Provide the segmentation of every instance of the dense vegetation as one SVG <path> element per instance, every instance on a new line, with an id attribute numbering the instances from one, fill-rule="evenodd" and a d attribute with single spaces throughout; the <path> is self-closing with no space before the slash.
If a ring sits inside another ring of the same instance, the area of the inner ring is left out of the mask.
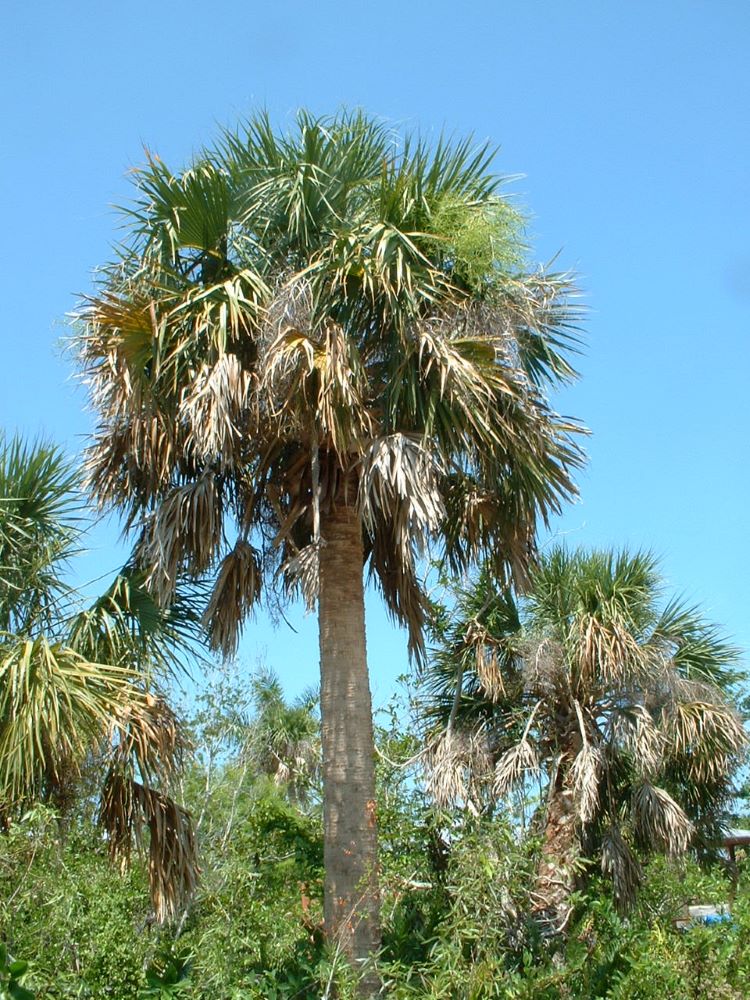
<path id="1" fill-rule="evenodd" d="M 322 931 L 322 831 L 314 706 L 307 698 L 287 706 L 274 679 L 260 675 L 249 689 L 232 671 L 222 671 L 196 701 L 190 727 L 195 749 L 183 780 L 184 797 L 197 821 L 203 874 L 192 906 L 169 925 L 158 926 L 149 902 L 147 873 L 142 862 L 123 872 L 112 866 L 86 799 L 81 801 L 64 835 L 49 807 L 30 809 L 0 840 L 0 891 L 4 900 L 0 932 L 14 958 L 31 960 L 25 983 L 39 998 L 137 998 L 178 996 L 200 998 L 309 998 L 348 994 L 347 969 L 325 942 Z M 746 997 L 750 988 L 750 898 L 746 870 L 740 865 L 737 885 L 723 862 L 701 868 L 693 858 L 672 859 L 644 854 L 644 881 L 634 910 L 619 916 L 610 884 L 592 869 L 588 887 L 574 896 L 575 913 L 566 939 L 545 939 L 532 916 L 531 895 L 540 844 L 539 829 L 533 821 L 522 837 L 513 812 L 474 816 L 464 810 L 437 811 L 424 789 L 408 701 L 402 698 L 376 727 L 385 945 L 380 963 L 385 995 L 406 998 L 639 998 Z M 678 932 L 672 923 L 686 901 L 719 903 L 733 901 L 733 923 Z"/>

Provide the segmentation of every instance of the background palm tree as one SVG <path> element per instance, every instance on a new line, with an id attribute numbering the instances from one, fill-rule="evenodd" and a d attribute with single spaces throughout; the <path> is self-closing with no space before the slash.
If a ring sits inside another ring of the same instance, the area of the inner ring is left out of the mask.
<path id="1" fill-rule="evenodd" d="M 262 669 L 253 677 L 251 687 L 253 718 L 247 722 L 242 757 L 250 765 L 253 772 L 266 775 L 285 788 L 292 802 L 302 806 L 319 783 L 321 756 L 317 690 L 309 690 L 290 703 L 285 700 L 282 686 L 278 678 L 271 670 Z"/>
<path id="2" fill-rule="evenodd" d="M 576 427 L 548 409 L 545 388 L 574 374 L 564 354 L 572 346 L 569 279 L 527 268 L 519 214 L 498 194 L 499 180 L 488 172 L 491 150 L 464 142 L 406 140 L 360 113 L 317 119 L 301 112 L 294 132 L 276 135 L 266 115 L 255 116 L 179 174 L 154 157 L 135 175 L 136 201 L 128 213 L 126 241 L 95 297 L 83 307 L 77 348 L 100 422 L 87 460 L 89 485 L 102 504 L 119 508 L 136 540 L 137 557 L 160 601 L 169 602 L 181 573 L 214 579 L 204 619 L 214 648 L 231 654 L 249 611 L 264 591 L 269 600 L 300 588 L 309 604 L 319 603 L 327 930 L 357 960 L 377 950 L 379 933 L 372 727 L 365 646 L 363 568 L 377 584 L 393 617 L 408 629 L 410 650 L 421 659 L 426 602 L 419 580 L 419 557 L 436 541 L 451 568 L 461 571 L 482 555 L 493 560 L 497 572 L 524 580 L 537 527 L 575 491 L 569 475 L 582 456 L 570 436 Z"/>
<path id="3" fill-rule="evenodd" d="M 680 853 L 716 834 L 748 739 L 731 701 L 732 686 L 742 678 L 734 669 L 738 654 L 698 612 L 675 601 L 664 604 L 656 563 L 650 554 L 554 550 L 534 570 L 528 595 L 519 601 L 485 571 L 473 586 L 460 592 L 452 614 L 439 610 L 434 621 L 439 644 L 429 678 L 431 725 L 443 734 L 433 749 L 432 786 L 439 799 L 462 797 L 481 809 L 540 773 L 546 787 L 542 852 L 536 887 L 537 910 L 556 931 L 565 927 L 581 858 L 598 854 L 603 872 L 613 878 L 615 897 L 623 907 L 631 902 L 641 878 L 635 848 Z"/>
<path id="4" fill-rule="evenodd" d="M 169 612 L 158 607 L 143 584 L 142 574 L 127 567 L 89 608 L 64 579 L 68 563 L 80 546 L 83 514 L 74 471 L 58 449 L 41 443 L 28 445 L 16 438 L 0 441 L 0 814 L 5 824 L 35 801 L 47 802 L 57 810 L 63 827 L 81 788 L 83 773 L 94 769 L 101 783 L 101 818 L 114 856 L 127 856 L 144 826 L 148 826 L 152 899 L 158 920 L 171 916 L 192 891 L 197 873 L 190 818 L 167 793 L 179 766 L 184 743 L 178 722 L 155 686 L 165 670 L 174 666 L 194 641 L 194 630 L 184 601 L 179 600 Z"/>

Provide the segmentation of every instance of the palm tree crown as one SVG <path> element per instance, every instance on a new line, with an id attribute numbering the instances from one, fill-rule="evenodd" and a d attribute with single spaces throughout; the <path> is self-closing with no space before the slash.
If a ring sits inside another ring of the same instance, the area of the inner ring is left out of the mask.
<path id="1" fill-rule="evenodd" d="M 574 492 L 568 473 L 581 457 L 570 436 L 573 426 L 548 410 L 543 386 L 573 374 L 561 350 L 572 343 L 568 279 L 524 270 L 518 215 L 497 193 L 498 181 L 487 174 L 489 150 L 442 142 L 432 151 L 421 141 L 398 142 L 388 129 L 357 114 L 321 121 L 301 114 L 296 135 L 278 137 L 262 115 L 179 175 L 154 158 L 136 176 L 137 200 L 129 215 L 130 237 L 99 295 L 83 310 L 79 348 L 101 422 L 88 464 L 91 483 L 100 500 L 120 506 L 141 536 L 141 560 L 151 568 L 153 582 L 167 595 L 181 570 L 215 572 L 216 586 L 206 614 L 215 647 L 231 652 L 246 613 L 279 568 L 286 584 L 314 585 L 320 514 L 343 496 L 356 505 L 363 525 L 368 566 L 395 617 L 408 626 L 413 650 L 420 651 L 424 608 L 414 560 L 427 542 L 439 536 L 452 568 L 463 568 L 480 553 L 492 554 L 500 565 L 523 575 L 537 524 Z"/>

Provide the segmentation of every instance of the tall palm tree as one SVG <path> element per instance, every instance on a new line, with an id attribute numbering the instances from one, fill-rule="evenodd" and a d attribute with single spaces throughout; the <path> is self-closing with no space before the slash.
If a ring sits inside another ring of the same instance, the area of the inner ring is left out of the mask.
<path id="1" fill-rule="evenodd" d="M 528 594 L 519 600 L 484 571 L 473 586 L 460 591 L 452 614 L 442 611 L 435 619 L 438 647 L 428 677 L 430 726 L 442 734 L 433 751 L 433 790 L 445 798 L 461 798 L 479 808 L 497 803 L 509 790 L 540 774 L 546 786 L 542 855 L 536 886 L 537 910 L 553 930 L 563 929 L 571 912 L 569 903 L 582 857 L 598 855 L 604 873 L 612 877 L 616 899 L 624 907 L 631 902 L 640 878 L 635 848 L 681 853 L 699 836 L 715 835 L 731 791 L 731 780 L 748 742 L 740 718 L 731 703 L 732 686 L 741 678 L 735 668 L 738 653 L 698 611 L 674 601 L 664 604 L 656 563 L 651 555 L 556 549 L 543 558 L 533 573 Z"/>
<path id="2" fill-rule="evenodd" d="M 157 677 L 190 647 L 195 632 L 183 600 L 168 612 L 158 607 L 144 585 L 141 573 L 127 567 L 89 608 L 65 580 L 67 565 L 81 543 L 83 513 L 74 470 L 58 449 L 42 443 L 29 445 L 15 438 L 0 440 L 0 818 L 6 823 L 33 801 L 49 802 L 65 820 L 77 796 L 82 772 L 92 766 L 102 774 L 101 817 L 114 856 L 129 855 L 132 839 L 148 826 L 152 899 L 158 920 L 171 916 L 193 889 L 197 868 L 189 818 L 167 793 L 178 765 L 184 742 L 176 719 L 154 686 Z"/>
<path id="3" fill-rule="evenodd" d="M 302 112 L 293 131 L 278 135 L 262 113 L 231 133 L 177 174 L 154 156 L 135 174 L 136 200 L 126 215 L 126 242 L 80 317 L 80 361 L 100 423 L 87 460 L 90 487 L 102 503 L 122 511 L 155 592 L 167 603 L 181 573 L 214 578 L 205 618 L 212 645 L 230 654 L 248 614 L 260 597 L 300 590 L 319 611 L 325 839 L 325 920 L 331 937 L 358 960 L 378 949 L 379 931 L 372 725 L 365 645 L 363 569 L 378 586 L 393 617 L 408 629 L 410 651 L 421 659 L 426 601 L 418 578 L 419 558 L 436 541 L 451 568 L 461 571 L 482 554 L 519 581 L 525 577 L 537 526 L 575 492 L 569 475 L 582 458 L 572 436 L 575 426 L 551 411 L 544 396 L 548 385 L 574 376 L 565 355 L 573 342 L 569 279 L 526 268 L 519 215 L 498 193 L 498 179 L 487 173 L 492 151 L 471 144 L 404 139 L 359 112 L 318 119 Z"/>

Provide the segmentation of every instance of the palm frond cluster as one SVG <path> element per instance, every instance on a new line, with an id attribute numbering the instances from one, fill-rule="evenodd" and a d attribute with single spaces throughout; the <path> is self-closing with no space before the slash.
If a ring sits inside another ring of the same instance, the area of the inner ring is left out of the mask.
<path id="1" fill-rule="evenodd" d="M 77 349 L 100 425 L 86 462 L 89 485 L 102 504 L 118 507 L 139 539 L 138 558 L 161 602 L 169 603 L 181 573 L 214 580 L 204 615 L 214 649 L 233 652 L 245 618 L 267 585 L 301 589 L 309 603 L 315 599 L 322 516 L 340 502 L 357 506 L 363 527 L 366 563 L 395 619 L 408 627 L 412 651 L 421 656 L 426 605 L 416 569 L 419 555 L 439 541 L 448 564 L 458 571 L 483 554 L 508 578 L 523 579 L 539 521 L 545 521 L 575 492 L 570 473 L 581 463 L 575 424 L 551 411 L 545 395 L 550 384 L 574 377 L 568 356 L 575 349 L 577 317 L 570 278 L 527 267 L 521 218 L 488 172 L 493 150 L 464 142 L 405 140 L 358 112 L 320 120 L 303 112 L 289 134 L 277 134 L 266 116 L 255 116 L 178 174 L 154 156 L 135 174 L 136 196 L 126 215 L 128 238 L 97 292 L 81 309 Z"/>
<path id="2" fill-rule="evenodd" d="M 732 701 L 732 686 L 741 678 L 736 669 L 738 653 L 696 610 L 675 602 L 664 604 L 656 562 L 648 553 L 570 551 L 559 547 L 538 562 L 527 594 L 521 598 L 498 586 L 488 570 L 459 594 L 454 614 L 439 611 L 433 621 L 438 644 L 428 679 L 428 727 L 433 734 L 432 783 L 449 797 L 464 797 L 476 753 L 448 756 L 444 745 L 455 747 L 457 731 L 467 746 L 479 740 L 493 763 L 480 783 L 473 776 L 473 809 L 490 808 L 512 790 L 536 778 L 547 792 L 546 852 L 558 855 L 556 873 L 579 857 L 599 855 L 603 872 L 612 877 L 616 896 L 623 907 L 632 901 L 639 879 L 638 849 L 678 853 L 716 838 L 731 792 L 731 780 L 747 748 L 747 734 Z M 560 824 L 566 809 L 574 819 L 567 833 L 551 835 L 550 815 Z M 459 774 L 439 775 L 446 766 Z"/>
<path id="3" fill-rule="evenodd" d="M 114 855 L 128 857 L 132 841 L 148 826 L 152 899 L 158 920 L 170 918 L 191 892 L 198 872 L 190 821 L 171 796 L 185 743 L 178 722 L 154 687 L 159 677 L 180 662 L 193 641 L 195 620 L 182 598 L 168 611 L 159 606 L 145 586 L 143 573 L 127 566 L 106 591 L 87 608 L 65 581 L 67 562 L 82 540 L 75 476 L 59 450 L 41 443 L 30 445 L 13 439 L 0 441 L 0 817 L 6 823 L 33 802 L 46 801 L 64 817 L 72 805 L 85 771 L 104 771 L 100 816 Z"/>

